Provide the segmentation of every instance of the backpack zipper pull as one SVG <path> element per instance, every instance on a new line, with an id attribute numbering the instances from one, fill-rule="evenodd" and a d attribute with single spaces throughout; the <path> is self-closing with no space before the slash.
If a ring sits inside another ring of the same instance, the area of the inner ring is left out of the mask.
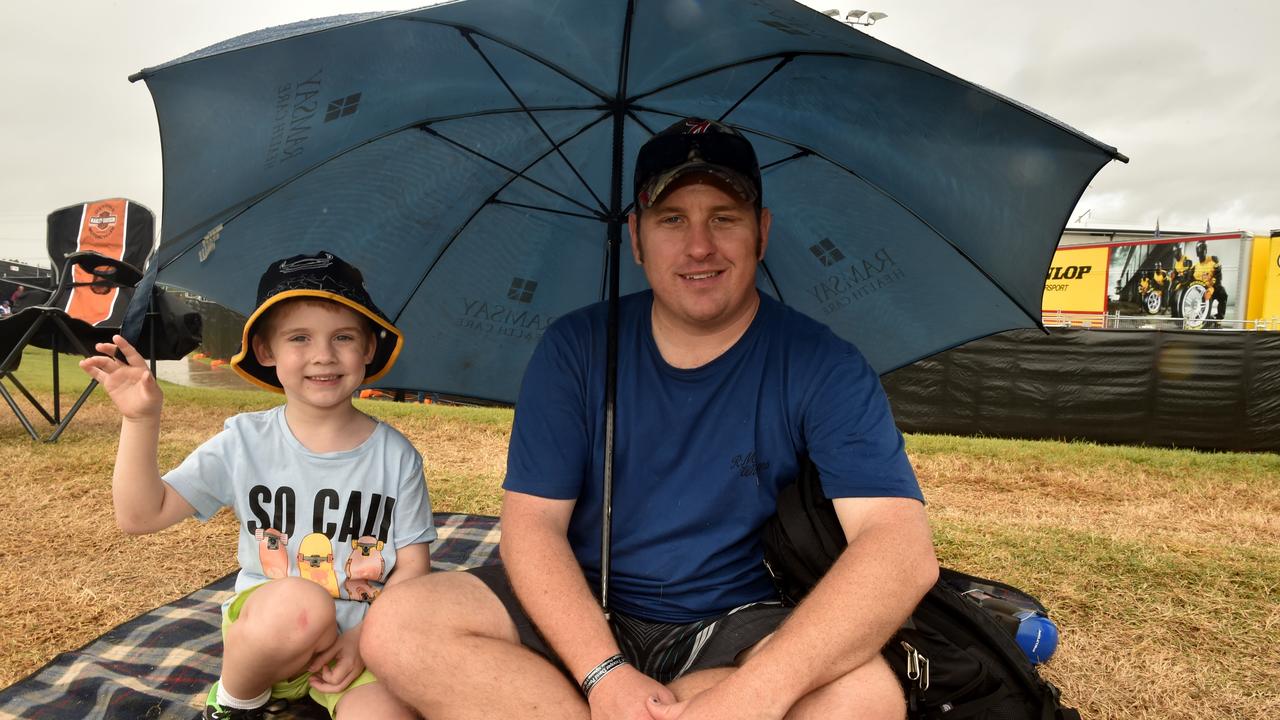
<path id="1" fill-rule="evenodd" d="M 906 674 L 909 679 L 915 682 L 921 691 L 926 691 L 930 685 L 929 670 L 929 661 L 927 657 L 920 654 L 915 648 L 905 641 L 899 641 L 906 652 Z"/>

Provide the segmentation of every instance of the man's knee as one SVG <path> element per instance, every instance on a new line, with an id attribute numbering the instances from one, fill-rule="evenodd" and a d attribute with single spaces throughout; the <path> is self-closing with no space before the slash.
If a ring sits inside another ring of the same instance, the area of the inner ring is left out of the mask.
<path id="1" fill-rule="evenodd" d="M 371 606 L 363 623 L 360 641 L 360 653 L 375 673 L 407 650 L 423 659 L 447 657 L 449 648 L 459 640 L 471 636 L 485 636 L 519 642 L 515 628 L 500 601 L 482 582 L 463 572 L 439 572 L 387 587 Z M 420 640 L 420 648 L 412 647 Z"/>

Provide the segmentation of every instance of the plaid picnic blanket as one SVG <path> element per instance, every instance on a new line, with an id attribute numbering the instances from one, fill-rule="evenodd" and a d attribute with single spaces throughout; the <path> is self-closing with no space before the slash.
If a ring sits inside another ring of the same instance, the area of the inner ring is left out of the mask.
<path id="1" fill-rule="evenodd" d="M 78 650 L 62 653 L 30 676 L 0 692 L 0 720 L 80 720 L 102 718 L 118 720 L 188 720 L 199 717 L 208 688 L 218 679 L 222 648 L 220 630 L 220 604 L 233 592 L 234 572 L 208 586 L 114 628 Z M 496 517 L 439 513 L 434 516 L 440 538 L 431 546 L 432 571 L 447 571 L 497 562 L 497 547 L 500 533 Z M 328 719 L 327 712 L 309 701 L 294 706 L 281 720 Z"/>

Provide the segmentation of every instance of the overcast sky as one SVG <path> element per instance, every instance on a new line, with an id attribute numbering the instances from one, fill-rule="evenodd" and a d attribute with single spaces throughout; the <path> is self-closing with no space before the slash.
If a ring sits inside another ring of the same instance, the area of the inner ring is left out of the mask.
<path id="1" fill-rule="evenodd" d="M 1203 230 L 1208 219 L 1214 231 L 1245 230 L 1262 235 L 1280 226 L 1280 84 L 1275 79 L 1280 47 L 1267 33 L 1280 26 L 1280 4 L 1264 0 L 1183 1 L 1079 0 L 1069 4 L 1005 0 L 965 3 L 949 0 L 867 0 L 867 5 L 807 0 L 812 7 L 878 10 L 889 15 L 866 31 L 950 72 L 1028 104 L 1120 150 L 1131 158 L 1129 166 L 1113 162 L 1102 170 L 1076 210 L 1092 226 L 1154 226 L 1158 217 L 1163 230 Z M 6 36 L 0 46 L 0 67 L 7 98 L 0 122 L 0 257 L 47 264 L 44 247 L 45 215 L 56 208 L 92 199 L 125 195 L 161 212 L 161 157 L 154 110 L 145 85 L 126 81 L 130 74 L 244 32 L 307 18 L 359 11 L 405 9 L 428 4 L 424 1 L 368 0 L 47 0 L 6 4 Z"/>

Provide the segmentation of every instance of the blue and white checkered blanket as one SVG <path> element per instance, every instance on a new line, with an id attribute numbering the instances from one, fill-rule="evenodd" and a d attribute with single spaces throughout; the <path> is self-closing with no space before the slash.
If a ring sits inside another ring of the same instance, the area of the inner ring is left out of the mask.
<path id="1" fill-rule="evenodd" d="M 60 654 L 36 673 L 0 692 L 0 720 L 80 720 L 100 718 L 118 720 L 188 720 L 200 714 L 205 693 L 218 678 L 221 657 L 220 604 L 233 592 L 234 572 L 208 586 L 114 628 L 78 650 Z M 439 535 L 431 550 L 433 571 L 449 571 L 497 562 L 497 548 L 500 534 L 496 517 L 437 513 L 435 519 Z M 327 713 L 310 703 L 300 705 L 280 720 L 327 719 Z"/>

